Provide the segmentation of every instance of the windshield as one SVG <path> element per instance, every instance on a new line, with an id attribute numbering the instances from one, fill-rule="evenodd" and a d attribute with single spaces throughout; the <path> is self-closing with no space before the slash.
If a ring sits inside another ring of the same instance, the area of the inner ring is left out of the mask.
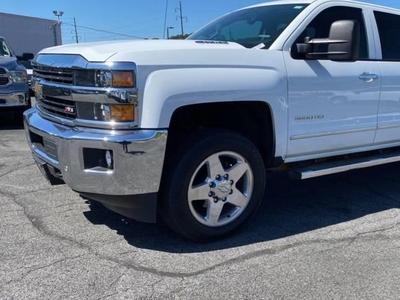
<path id="1" fill-rule="evenodd" d="M 3 38 L 0 38 L 0 57 L 5 57 L 3 56 L 10 57 L 12 56 L 11 53 L 10 49 L 7 44 Z"/>
<path id="2" fill-rule="evenodd" d="M 187 40 L 204 40 L 223 41 L 236 42 L 247 48 L 252 48 L 261 44 L 265 48 L 269 48 L 282 32 L 308 4 L 286 4 L 284 5 L 275 5 L 255 7 L 237 11 L 224 16 L 212 22 L 190 36 Z"/>

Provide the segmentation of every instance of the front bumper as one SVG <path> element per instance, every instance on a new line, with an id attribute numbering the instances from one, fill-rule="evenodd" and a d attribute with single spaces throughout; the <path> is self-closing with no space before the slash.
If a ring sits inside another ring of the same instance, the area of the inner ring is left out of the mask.
<path id="1" fill-rule="evenodd" d="M 54 175 L 63 181 L 72 189 L 82 194 L 120 196 L 151 194 L 158 192 L 160 184 L 166 146 L 167 134 L 166 130 L 103 130 L 66 126 L 46 120 L 40 116 L 35 107 L 24 112 L 24 122 L 27 139 L 35 160 L 39 164 L 45 164 L 50 166 Z M 93 155 L 100 154 L 107 150 L 112 151 L 113 155 L 113 165 L 112 169 L 94 165 Z"/>
<path id="2" fill-rule="evenodd" d="M 0 91 L 0 107 L 16 107 L 27 106 L 29 102 L 29 92 L 28 90 L 24 92 L 10 92 L 6 93 Z"/>

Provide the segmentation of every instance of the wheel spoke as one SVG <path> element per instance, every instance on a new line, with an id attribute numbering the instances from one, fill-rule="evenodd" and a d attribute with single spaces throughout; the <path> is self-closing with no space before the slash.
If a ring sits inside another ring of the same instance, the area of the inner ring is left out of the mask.
<path id="1" fill-rule="evenodd" d="M 243 161 L 238 161 L 238 163 L 228 170 L 227 171 L 228 175 L 229 173 L 229 178 L 234 180 L 235 182 L 239 181 L 244 174 L 250 169 L 249 165 L 245 162 Z"/>
<path id="2" fill-rule="evenodd" d="M 214 226 L 218 225 L 218 221 L 222 212 L 222 211 L 224 204 L 222 201 L 220 201 L 216 203 L 212 202 L 210 202 L 207 210 L 207 214 L 206 219 L 209 226 Z"/>
<path id="3" fill-rule="evenodd" d="M 201 224 L 207 227 L 213 228 L 224 226 L 233 222 L 245 211 L 252 196 L 253 186 L 253 169 L 241 154 L 230 151 L 221 151 L 212 154 L 204 159 L 193 172 L 190 181 L 187 191 L 187 201 L 192 216 Z"/>
<path id="4" fill-rule="evenodd" d="M 229 196 L 227 202 L 232 204 L 238 207 L 242 208 L 246 206 L 249 200 L 246 196 L 241 193 L 238 189 L 234 188 L 233 194 Z"/>
<path id="5" fill-rule="evenodd" d="M 219 158 L 219 155 L 215 154 L 211 156 L 210 156 L 207 161 L 209 176 L 212 180 L 213 179 L 218 175 L 219 175 L 223 176 L 224 172 L 225 172 L 223 167 Z"/>
<path id="6" fill-rule="evenodd" d="M 208 199 L 208 194 L 210 190 L 209 185 L 205 182 L 193 187 L 189 188 L 188 195 L 188 200 L 190 201 L 203 200 Z"/>

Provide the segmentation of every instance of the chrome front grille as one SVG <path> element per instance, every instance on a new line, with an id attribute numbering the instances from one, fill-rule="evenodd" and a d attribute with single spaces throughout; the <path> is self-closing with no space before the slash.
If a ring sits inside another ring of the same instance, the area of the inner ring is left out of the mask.
<path id="1" fill-rule="evenodd" d="M 43 79 L 48 82 L 63 84 L 68 85 L 73 85 L 74 83 L 74 74 L 73 70 L 69 69 L 57 68 L 48 67 L 36 66 L 33 69 L 33 76 L 39 79 Z"/>
<path id="2" fill-rule="evenodd" d="M 75 101 L 66 100 L 58 98 L 47 96 L 42 97 L 44 98 L 38 99 L 37 98 L 37 103 L 41 110 L 42 110 L 50 114 L 58 116 L 66 119 L 70 119 L 71 120 L 76 119 L 77 115 L 76 111 L 76 105 Z"/>
<path id="3" fill-rule="evenodd" d="M 4 86 L 8 84 L 9 82 L 9 78 L 7 77 L 0 77 L 0 86 Z"/>
<path id="4" fill-rule="evenodd" d="M 33 70 L 32 83 L 36 98 L 36 106 L 41 116 L 54 122 L 63 124 L 67 126 L 81 126 L 106 129 L 129 129 L 137 127 L 136 115 L 137 117 L 138 91 L 136 86 L 128 87 L 115 87 L 106 85 L 102 80 L 101 75 L 106 72 L 111 73 L 115 71 L 131 72 L 136 76 L 137 67 L 134 63 L 126 62 L 113 62 L 112 64 L 88 61 L 80 55 L 67 54 L 63 55 L 53 54 L 38 54 L 32 63 Z M 128 121 L 112 121 L 110 105 L 131 105 L 134 109 L 134 117 Z"/>
<path id="5" fill-rule="evenodd" d="M 76 105 L 75 101 L 60 98 L 53 94 L 45 94 L 40 97 L 37 97 L 37 103 L 39 107 L 43 112 L 69 120 L 73 120 L 77 118 L 77 112 Z M 72 86 L 74 83 L 74 70 L 65 68 L 58 68 L 43 66 L 33 66 L 33 76 L 35 80 L 40 81 L 47 82 L 55 84 L 60 84 L 64 86 Z"/>
<path id="6" fill-rule="evenodd" d="M 7 75 L 7 71 L 3 68 L 0 68 L 0 86 L 4 86 L 8 84 L 9 84 L 9 79 Z"/>

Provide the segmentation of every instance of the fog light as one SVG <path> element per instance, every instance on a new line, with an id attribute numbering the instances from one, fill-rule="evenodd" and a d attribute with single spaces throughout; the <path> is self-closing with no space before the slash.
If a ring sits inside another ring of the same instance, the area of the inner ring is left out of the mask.
<path id="1" fill-rule="evenodd" d="M 134 110 L 134 106 L 132 105 L 125 105 L 113 104 L 111 105 L 110 106 L 110 115 L 111 121 L 120 122 L 134 121 L 135 117 Z"/>
<path id="2" fill-rule="evenodd" d="M 113 160 L 112 151 L 107 150 L 106 153 L 105 157 L 106 159 L 107 167 L 110 169 L 112 169 L 113 165 Z"/>

